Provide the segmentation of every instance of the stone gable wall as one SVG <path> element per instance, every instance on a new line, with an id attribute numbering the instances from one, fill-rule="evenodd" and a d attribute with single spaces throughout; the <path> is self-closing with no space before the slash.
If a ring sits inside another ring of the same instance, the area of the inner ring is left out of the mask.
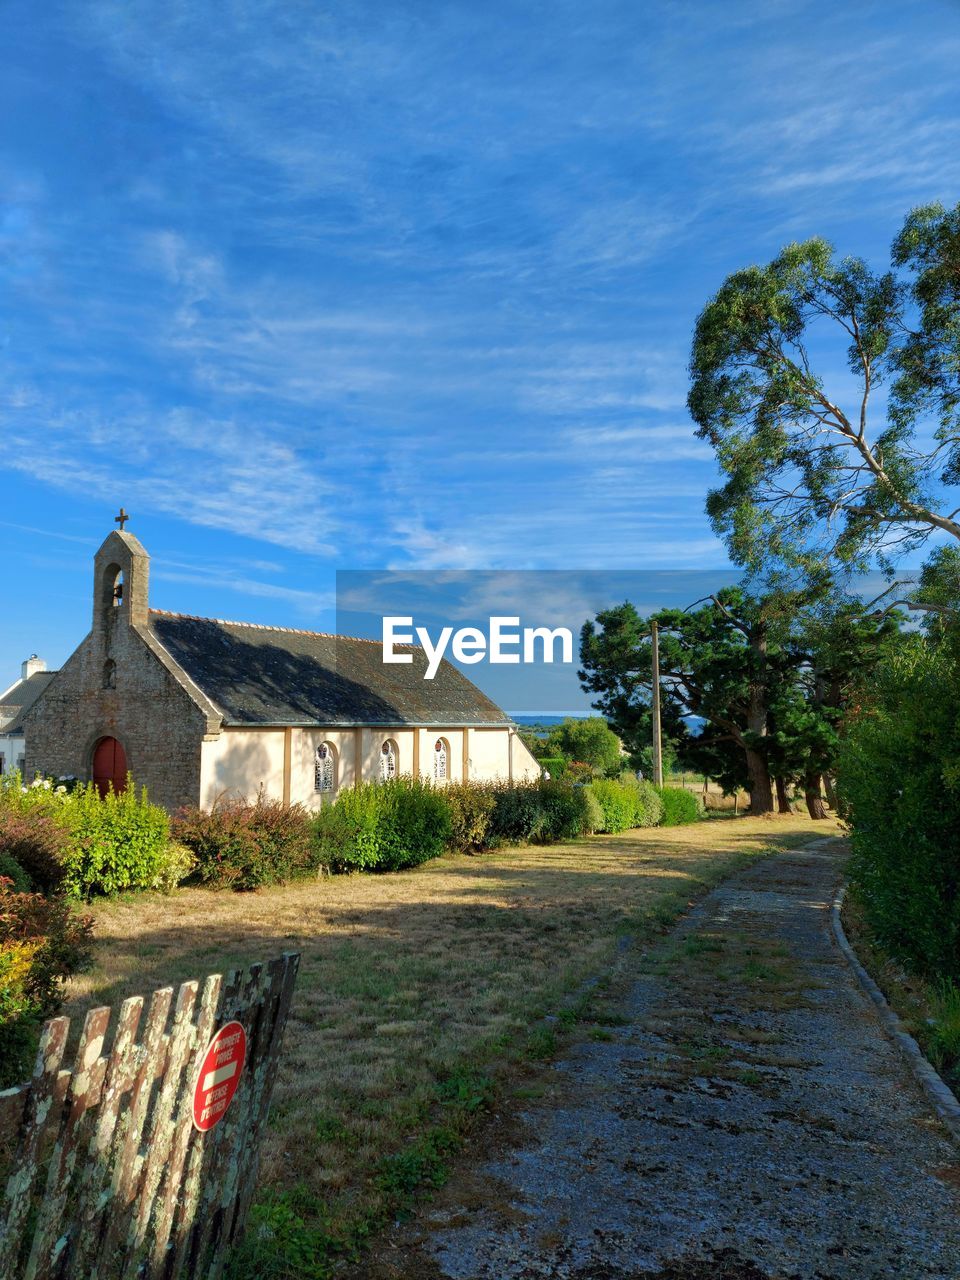
<path id="1" fill-rule="evenodd" d="M 151 799 L 171 810 L 199 800 L 201 743 L 207 728 L 206 717 L 149 648 L 139 632 L 122 617 L 126 610 L 116 609 L 117 616 L 106 629 L 97 627 L 80 645 L 25 717 L 26 777 L 39 772 L 56 777 L 67 773 L 86 780 L 92 777 L 93 750 L 99 738 L 114 736 L 125 749 L 128 767 L 138 785 L 146 785 Z M 115 688 L 103 688 L 104 667 L 109 657 L 115 664 Z"/>

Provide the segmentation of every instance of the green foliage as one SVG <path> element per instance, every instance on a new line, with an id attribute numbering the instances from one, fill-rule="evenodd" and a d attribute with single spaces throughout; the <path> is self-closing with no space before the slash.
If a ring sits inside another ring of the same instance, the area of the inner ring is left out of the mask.
<path id="1" fill-rule="evenodd" d="M 582 829 L 578 824 L 581 814 L 585 815 L 585 809 L 580 802 L 572 798 L 575 790 L 566 783 L 543 779 L 539 781 L 496 785 L 494 789 L 495 800 L 488 839 L 491 847 L 506 844 L 549 842 L 553 840 L 573 837 Z"/>
<path id="2" fill-rule="evenodd" d="M 24 788 L 17 775 L 9 775 L 0 787 L 0 852 L 10 855 L 23 868 L 35 889 L 48 893 L 62 889 L 72 896 L 84 898 L 154 885 L 164 866 L 168 836 L 168 817 L 162 809 L 149 803 L 145 789 L 138 794 L 130 778 L 125 792 L 101 797 L 90 783 L 71 789 L 42 779 Z"/>
<path id="3" fill-rule="evenodd" d="M 660 791 L 651 781 L 639 780 L 628 774 L 621 779 L 621 784 L 633 793 L 634 811 L 631 825 L 640 828 L 661 825 L 664 809 Z"/>
<path id="4" fill-rule="evenodd" d="M 521 741 L 535 758 L 542 756 L 546 750 L 546 732 L 538 732 L 537 726 L 526 726 L 518 728 L 518 736 Z"/>
<path id="5" fill-rule="evenodd" d="M 344 790 L 333 805 L 322 810 L 313 820 L 314 836 L 324 861 L 335 871 L 401 869 L 437 856 L 446 848 L 461 852 L 476 852 L 509 844 L 555 841 L 574 838 L 594 829 L 599 815 L 585 788 L 551 780 L 517 783 L 452 783 L 439 787 L 406 778 Z"/>
<path id="6" fill-rule="evenodd" d="M 337 871 L 356 870 L 396 870 L 413 866 L 440 855 L 453 835 L 452 805 L 446 802 L 443 789 L 434 787 L 427 781 L 402 777 L 342 791 L 335 804 L 320 811 L 313 820 L 314 839 L 321 858 Z M 456 838 L 464 839 L 482 825 L 477 810 L 467 815 L 465 798 L 457 794 L 457 812 L 461 816 Z"/>
<path id="7" fill-rule="evenodd" d="M 377 786 L 381 807 L 378 827 L 379 869 L 396 870 L 414 866 L 441 855 L 446 847 L 451 831 L 450 811 L 442 789 L 433 787 L 428 781 L 400 777 Z"/>
<path id="8" fill-rule="evenodd" d="M 935 983 L 932 1001 L 932 1021 L 925 1047 L 933 1064 L 957 1093 L 960 1082 L 960 985 L 950 978 L 942 978 Z"/>
<path id="9" fill-rule="evenodd" d="M 602 814 L 602 824 L 596 828 L 600 832 L 614 834 L 627 829 L 633 825 L 637 806 L 632 790 L 620 783 L 609 779 L 598 779 L 584 788 L 598 805 Z"/>
<path id="10" fill-rule="evenodd" d="M 23 868 L 12 855 L 4 849 L 0 848 L 0 880 L 8 880 L 10 891 L 21 893 L 30 891 L 33 887 L 29 877 Z"/>
<path id="11" fill-rule="evenodd" d="M 917 635 L 909 637 L 879 671 L 847 731 L 841 749 L 838 776 L 841 798 L 852 827 L 851 885 L 863 907 L 869 925 L 880 944 L 916 972 L 926 976 L 960 978 L 960 714 L 955 691 L 960 687 L 960 640 L 955 632 L 947 641 L 936 645 Z"/>
<path id="12" fill-rule="evenodd" d="M 680 745 L 683 745 L 685 758 L 688 744 L 692 742 L 685 724 L 682 736 L 678 739 L 662 737 L 661 760 L 663 775 L 668 776 L 681 771 Z M 628 765 L 634 772 L 640 770 L 646 779 L 652 779 L 655 771 L 654 752 L 652 742 L 631 750 L 628 755 Z"/>
<path id="13" fill-rule="evenodd" d="M 538 837 L 540 841 L 546 843 L 576 838 L 586 830 L 587 821 L 593 814 L 584 787 L 572 787 L 562 782 L 543 779 L 538 787 L 543 816 L 543 821 Z"/>
<path id="14" fill-rule="evenodd" d="M 610 717 L 627 716 L 625 708 L 645 706 L 651 690 L 651 622 L 657 620 L 660 634 L 661 693 L 666 723 L 681 723 L 684 715 L 695 715 L 707 722 L 695 737 L 682 728 L 682 756 L 690 766 L 719 781 L 726 791 L 748 787 L 756 813 L 773 809 L 772 777 L 803 781 L 833 770 L 839 722 L 852 686 L 882 655 L 897 633 L 897 617 L 879 618 L 865 611 L 861 602 L 812 586 L 799 590 L 771 590 L 759 596 L 739 587 L 724 587 L 697 608 L 660 610 L 652 619 L 643 619 L 629 602 L 601 613 L 581 631 L 582 681 Z"/>
<path id="15" fill-rule="evenodd" d="M 316 871 L 320 864 L 307 811 L 298 805 L 287 807 L 260 794 L 254 804 L 241 800 L 221 799 L 208 811 L 193 807 L 183 809 L 175 816 L 172 826 L 174 840 L 187 848 L 196 860 L 194 876 L 199 882 L 214 888 L 231 888 L 241 891 L 255 890 L 266 885 L 279 884 Z M 163 875 L 159 868 L 154 875 Z"/>
<path id="16" fill-rule="evenodd" d="M 448 783 L 443 792 L 449 810 L 450 824 L 449 847 L 459 852 L 472 852 L 486 847 L 496 800 L 494 789 L 481 783 L 461 783 Z"/>
<path id="17" fill-rule="evenodd" d="M 58 1012 L 64 980 L 84 966 L 90 957 L 91 919 L 78 916 L 65 898 L 15 891 L 10 881 L 0 879 L 0 1089 L 16 1084 L 29 1074 L 42 1021 Z"/>
<path id="18" fill-rule="evenodd" d="M 960 484 L 958 413 L 960 406 L 960 207 L 947 211 L 937 204 L 911 213 L 893 247 L 893 266 L 906 272 L 874 272 L 858 258 L 839 259 L 822 238 L 787 246 L 769 265 L 749 267 L 730 276 L 698 318 L 692 349 L 689 407 L 701 437 L 712 444 L 727 482 L 708 496 L 707 511 L 737 562 L 758 570 L 776 561 L 800 567 L 816 579 L 828 558 L 859 567 L 873 552 L 896 547 L 898 555 L 915 549 L 938 529 L 960 539 L 960 529 L 951 513 L 958 505 L 951 487 Z M 837 368 L 846 357 L 847 379 L 834 390 L 809 362 L 810 351 L 824 351 L 825 366 Z M 884 382 L 890 387 L 875 427 L 872 390 Z"/>
<path id="19" fill-rule="evenodd" d="M 601 822 L 592 829 L 600 832 L 613 834 L 632 828 L 656 826 L 660 823 L 663 811 L 662 801 L 657 788 L 626 773 L 620 780 L 606 779 L 597 779 L 582 789 L 586 793 L 591 803 L 599 807 Z"/>
<path id="20" fill-rule="evenodd" d="M 174 841 L 169 841 L 164 850 L 158 870 L 150 887 L 169 894 L 180 884 L 191 876 L 196 868 L 197 860 L 192 850 L 185 845 Z"/>
<path id="21" fill-rule="evenodd" d="M 565 757 L 558 755 L 544 755 L 539 758 L 538 762 L 542 769 L 549 773 L 551 779 L 555 780 L 561 778 L 566 772 L 568 763 Z"/>
<path id="22" fill-rule="evenodd" d="M 70 843 L 69 825 L 64 812 L 65 791 L 59 792 L 42 783 L 29 787 L 23 787 L 19 773 L 14 772 L 0 778 L 0 852 L 14 859 L 30 879 L 32 887 L 45 893 L 56 889 L 62 880 L 64 858 Z"/>
<path id="23" fill-rule="evenodd" d="M 320 859 L 335 872 L 373 870 L 379 861 L 379 843 L 378 830 L 381 805 L 381 799 L 376 786 L 372 785 L 341 789 L 334 804 L 319 811 L 313 819 L 313 833 Z"/>
<path id="24" fill-rule="evenodd" d="M 544 829 L 545 821 L 540 785 L 535 782 L 512 784 L 502 784 L 494 788 L 495 802 L 490 825 L 489 840 L 490 846 L 535 842 L 539 840 Z"/>
<path id="25" fill-rule="evenodd" d="M 579 790 L 583 797 L 584 809 L 583 834 L 592 834 L 601 832 L 604 824 L 604 812 L 590 785 L 580 786 Z"/>
<path id="26" fill-rule="evenodd" d="M 62 857 L 62 886 L 69 895 L 88 899 L 93 896 L 153 886 L 162 873 L 169 836 L 169 820 L 164 809 L 150 803 L 145 787 L 138 794 L 128 774 L 126 790 L 119 794 L 111 791 L 101 798 L 91 782 L 65 797 L 61 808 L 69 827 L 70 842 Z"/>
<path id="27" fill-rule="evenodd" d="M 566 718 L 549 733 L 548 744 L 557 754 L 566 758 L 584 762 L 604 773 L 619 766 L 621 755 L 621 745 L 617 734 L 613 732 L 602 717 L 597 716 L 582 719 Z"/>
<path id="28" fill-rule="evenodd" d="M 677 826 L 697 822 L 704 814 L 701 798 L 685 788 L 665 786 L 660 789 L 663 812 L 660 825 L 667 826 Z"/>

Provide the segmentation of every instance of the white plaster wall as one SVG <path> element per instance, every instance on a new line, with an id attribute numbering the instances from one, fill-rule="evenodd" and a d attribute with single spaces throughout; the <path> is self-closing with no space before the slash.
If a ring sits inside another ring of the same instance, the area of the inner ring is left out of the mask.
<path id="1" fill-rule="evenodd" d="M 223 729 L 217 738 L 201 743 L 200 793 L 199 802 L 201 807 L 210 808 L 220 796 L 244 797 L 253 802 L 261 788 L 270 799 L 283 799 L 284 749 L 284 729 Z"/>
<path id="2" fill-rule="evenodd" d="M 409 729 L 295 728 L 290 731 L 290 801 L 317 810 L 325 798 L 315 790 L 315 751 L 322 742 L 330 743 L 335 750 L 337 790 L 354 785 L 358 775 L 364 783 L 378 780 L 382 743 L 389 737 L 396 745 L 398 775 L 413 774 L 415 735 L 419 735 L 419 775 L 429 780 L 433 777 L 434 742 L 441 736 L 449 743 L 448 774 L 451 782 L 463 779 L 463 738 L 467 732 L 468 778 L 475 781 L 508 780 L 532 780 L 540 777 L 540 766 L 515 733 L 505 729 Z M 220 796 L 255 798 L 261 787 L 268 798 L 284 799 L 284 755 L 285 729 L 224 729 L 216 739 L 202 742 L 199 803 L 209 809 Z"/>
<path id="3" fill-rule="evenodd" d="M 511 745 L 513 757 L 513 780 L 524 780 L 531 781 L 541 777 L 542 769 L 540 764 L 526 746 L 518 735 L 514 732 L 511 736 Z"/>
<path id="4" fill-rule="evenodd" d="M 507 729 L 470 729 L 469 734 L 469 775 L 472 780 L 509 780 L 518 781 L 538 779 L 541 772 L 539 764 L 523 744 L 515 732 Z"/>
<path id="5" fill-rule="evenodd" d="M 470 729 L 469 734 L 469 775 L 472 781 L 501 780 L 509 779 L 509 738 L 508 731 L 504 729 Z"/>
<path id="6" fill-rule="evenodd" d="M 463 774 L 462 766 L 463 758 L 463 731 L 454 729 L 419 729 L 420 739 L 419 773 L 421 777 L 429 781 L 433 781 L 434 775 L 435 745 L 439 737 L 445 739 L 448 747 L 447 781 L 461 781 Z"/>
<path id="7" fill-rule="evenodd" d="M 315 790 L 315 751 L 322 742 L 331 743 L 336 753 L 336 790 L 354 785 L 358 775 L 358 742 L 359 746 L 359 777 L 364 783 L 379 779 L 380 758 L 384 741 L 393 740 L 396 750 L 398 775 L 413 773 L 414 729 L 332 729 L 294 729 L 291 756 L 291 777 L 290 798 L 292 803 L 300 803 L 311 809 L 319 809 L 325 798 Z"/>
<path id="8" fill-rule="evenodd" d="M 315 791 L 315 754 L 318 746 L 325 742 L 332 746 L 335 756 L 335 785 L 337 789 L 353 786 L 356 775 L 356 735 L 354 729 L 294 729 L 291 747 L 291 774 L 290 797 L 292 803 L 300 803 L 311 809 L 318 809 L 325 798 Z"/>

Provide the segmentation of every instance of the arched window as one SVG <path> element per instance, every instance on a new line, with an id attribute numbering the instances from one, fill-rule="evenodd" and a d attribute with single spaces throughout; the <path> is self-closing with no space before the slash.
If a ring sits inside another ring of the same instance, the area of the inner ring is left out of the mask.
<path id="1" fill-rule="evenodd" d="M 104 689 L 116 689 L 116 664 L 111 658 L 104 663 L 102 685 Z"/>
<path id="2" fill-rule="evenodd" d="M 335 748 L 329 742 L 325 742 L 316 747 L 315 758 L 315 789 L 316 793 L 331 794 L 336 791 L 337 781 L 337 761 Z"/>
<path id="3" fill-rule="evenodd" d="M 382 745 L 379 760 L 379 781 L 387 781 L 397 776 L 397 746 L 393 740 L 385 740 Z"/>
<path id="4" fill-rule="evenodd" d="M 436 739 L 433 757 L 433 779 L 438 782 L 446 782 L 449 777 L 449 744 L 443 737 Z"/>

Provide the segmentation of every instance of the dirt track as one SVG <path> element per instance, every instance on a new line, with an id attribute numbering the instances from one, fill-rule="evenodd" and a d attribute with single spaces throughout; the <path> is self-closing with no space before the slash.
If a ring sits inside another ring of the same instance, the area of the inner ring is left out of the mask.
<path id="1" fill-rule="evenodd" d="M 448 1186 L 417 1220 L 383 1242 L 362 1269 L 366 1276 L 471 1280 L 787 1280 L 868 1280 L 873 1277 L 956 1279 L 960 1274 L 960 1154 L 945 1136 L 830 937 L 828 909 L 840 874 L 836 840 L 782 854 L 756 865 L 715 890 L 653 954 L 632 961 L 639 967 L 622 1009 L 624 1024 L 576 1046 L 552 1068 L 549 1093 L 519 1116 L 515 1139 L 483 1164 L 463 1160 Z"/>

